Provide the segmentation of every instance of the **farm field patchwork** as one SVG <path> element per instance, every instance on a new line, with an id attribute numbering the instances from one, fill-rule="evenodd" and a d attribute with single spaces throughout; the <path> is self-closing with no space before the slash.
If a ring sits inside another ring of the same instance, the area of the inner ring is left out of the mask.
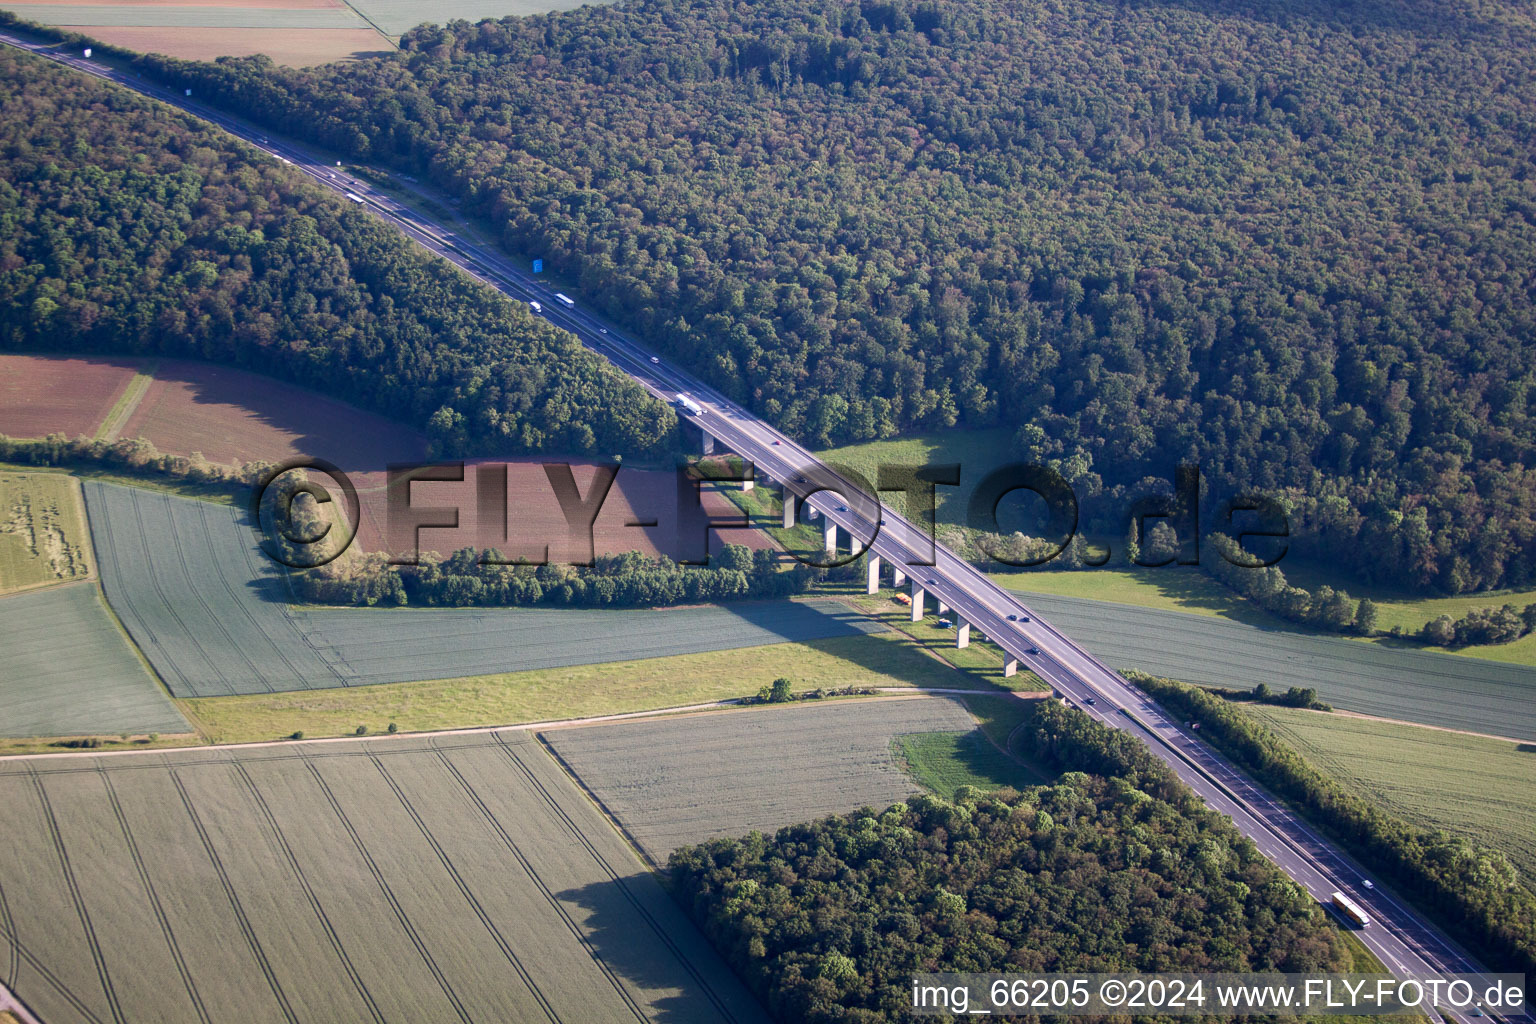
<path id="1" fill-rule="evenodd" d="M 1505 853 L 1518 870 L 1525 884 L 1536 889 L 1536 746 L 1402 724 L 1270 706 L 1245 706 L 1243 711 L 1255 717 L 1322 770 L 1386 810 L 1420 827 L 1443 830 Z"/>
<path id="2" fill-rule="evenodd" d="M 764 1022 L 760 1009 L 625 844 L 531 737 L 517 733 L 348 743 L 0 762 L 0 829 L 8 838 L 0 879 L 6 899 L 0 950 L 11 988 L 50 1024 L 111 1020 L 200 1021 L 632 1021 Z"/>
<path id="3" fill-rule="evenodd" d="M 143 651 L 177 697 L 202 697 L 454 678 L 854 635 L 880 628 L 835 602 L 770 602 L 660 610 L 501 609 L 497 608 L 351 609 L 289 606 L 284 578 L 259 550 L 242 511 L 226 506 L 172 497 L 163 493 L 88 481 L 84 484 L 90 521 L 107 598 Z"/>
<path id="4" fill-rule="evenodd" d="M 89 578 L 92 574 L 77 481 L 57 473 L 16 473 L 0 471 L 0 594 Z"/>
<path id="5" fill-rule="evenodd" d="M 977 724 L 960 701 L 940 695 L 773 706 L 548 730 L 539 735 L 654 862 L 662 865 L 677 847 L 756 830 L 771 833 L 781 827 L 865 806 L 886 807 L 921 790 L 896 761 L 891 749 L 894 737 L 912 733 L 971 731 Z"/>
<path id="6" fill-rule="evenodd" d="M 1501 663 L 1260 628 L 1213 617 L 1139 608 L 1076 598 L 1033 595 L 1027 603 L 1067 635 L 1116 668 L 1136 669 L 1188 682 L 1247 689 L 1261 681 L 1280 692 L 1292 686 L 1316 687 L 1322 700 L 1348 711 L 1521 739 L 1536 739 L 1536 669 Z"/>
<path id="7" fill-rule="evenodd" d="M 955 671 L 918 650 L 901 633 L 882 632 L 648 659 L 593 664 L 457 679 L 186 700 L 181 705 L 212 741 L 220 743 L 273 740 L 300 731 L 310 738 L 353 734 L 359 725 L 377 733 L 393 723 L 406 732 L 452 729 L 482 725 L 548 721 L 675 707 L 737 698 L 753 694 L 779 677 L 790 678 L 793 690 L 886 687 L 955 687 Z"/>
<path id="8" fill-rule="evenodd" d="M 188 733 L 193 731 L 144 666 L 112 619 L 93 584 L 78 583 L 0 599 L 0 736 L 43 737 L 106 734 Z"/>

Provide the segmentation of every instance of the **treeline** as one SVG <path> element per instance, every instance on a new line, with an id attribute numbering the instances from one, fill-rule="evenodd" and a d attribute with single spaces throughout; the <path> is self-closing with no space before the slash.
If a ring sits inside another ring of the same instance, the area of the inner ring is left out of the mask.
<path id="1" fill-rule="evenodd" d="M 1508 643 L 1530 633 L 1536 626 L 1536 602 L 1518 610 L 1512 605 L 1473 609 L 1457 620 L 1443 614 L 1427 622 L 1418 633 L 1419 640 L 1439 646 L 1461 646 Z"/>
<path id="2" fill-rule="evenodd" d="M 218 486 L 244 497 L 250 488 L 265 479 L 273 464 L 265 462 L 253 462 L 236 465 L 222 465 L 210 462 L 200 456 L 189 457 L 162 454 L 146 438 L 121 438 L 109 441 L 81 437 L 71 438 L 56 432 L 43 438 L 15 439 L 0 433 L 0 461 L 27 465 L 102 470 L 171 482 Z"/>
<path id="3" fill-rule="evenodd" d="M 415 246 L 395 230 L 214 128 L 124 90 L 7 49 L 0 53 L 0 243 L 0 348 L 42 351 L 156 354 L 207 359 L 264 372 L 382 412 L 429 433 L 439 453 L 484 455 L 537 451 L 601 455 L 665 451 L 676 421 L 670 410 L 566 334 Z"/>
<path id="4" fill-rule="evenodd" d="M 1034 728 L 1057 764 L 1132 766 L 1132 775 L 1168 775 L 1169 800 L 1125 778 L 1070 771 L 1052 785 L 984 794 L 962 786 L 953 803 L 922 795 L 881 812 L 871 809 L 738 839 L 721 839 L 676 851 L 668 863 L 675 893 L 722 955 L 763 1002 L 774 1020 L 801 1023 L 905 1021 L 910 1017 L 913 971 L 1345 971 L 1351 958 L 1317 906 L 1223 818 L 1202 808 L 1171 774 L 1151 769 L 1109 729 L 1046 700 L 1038 703 Z"/>
<path id="5" fill-rule="evenodd" d="M 617 555 L 598 555 L 591 566 L 507 564 L 500 552 L 465 548 L 442 560 L 425 553 L 417 565 L 392 565 L 383 553 L 348 556 L 293 575 L 296 592 L 308 601 L 348 605 L 487 606 L 653 607 L 748 598 L 778 598 L 804 593 L 821 573 L 800 563 L 783 570 L 775 550 L 752 551 L 740 544 L 728 544 L 705 566 L 683 566 L 664 556 L 650 557 L 635 551 Z"/>
<path id="6" fill-rule="evenodd" d="M 1305 816 L 1335 838 L 1368 868 L 1414 897 L 1414 902 L 1495 970 L 1529 973 L 1536 969 L 1536 897 L 1519 882 L 1516 870 L 1503 855 L 1446 834 L 1416 828 L 1385 812 L 1315 768 L 1281 740 L 1236 707 L 1194 686 L 1132 673 L 1132 680 L 1177 716 L 1200 723 L 1200 734 L 1268 788 L 1300 809 Z"/>
<path id="7" fill-rule="evenodd" d="M 1250 567 L 1253 560 L 1233 539 L 1216 532 L 1210 536 L 1202 548 L 1202 566 L 1222 583 L 1273 615 L 1291 621 L 1327 630 L 1367 635 L 1375 632 L 1379 613 L 1374 603 L 1364 597 L 1356 604 L 1347 592 L 1324 585 L 1315 592 L 1289 584 L 1280 566 Z"/>
<path id="8" fill-rule="evenodd" d="M 1077 459 L 1085 481 L 1118 496 L 1183 459 L 1199 459 L 1216 489 L 1288 491 L 1310 554 L 1373 579 L 1458 592 L 1536 582 L 1536 425 L 1529 402 L 1536 376 L 1536 159 L 1527 142 L 1536 132 L 1536 44 L 1520 10 L 1499 0 L 1466 10 L 1420 5 L 1162 5 L 844 0 L 660 0 L 410 31 L 397 54 L 311 69 L 280 68 L 259 57 L 200 64 L 144 57 L 139 69 L 276 128 L 431 180 L 492 223 L 512 250 L 536 254 L 591 301 L 786 429 L 814 444 L 884 437 L 915 428 L 1000 425 L 1013 430 L 1013 454 L 1032 461 Z"/>

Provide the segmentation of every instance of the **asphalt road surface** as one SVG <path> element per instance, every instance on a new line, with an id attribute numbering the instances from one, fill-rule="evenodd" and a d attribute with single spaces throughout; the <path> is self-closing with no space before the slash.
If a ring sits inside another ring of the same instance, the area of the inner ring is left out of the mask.
<path id="1" fill-rule="evenodd" d="M 932 544 L 927 533 L 886 509 L 768 424 L 675 367 L 576 302 L 568 307 L 551 289 L 502 254 L 474 244 L 419 212 L 291 142 L 271 140 L 267 131 L 115 67 L 52 44 L 38 44 L 1 32 L 0 41 L 168 102 L 213 123 L 390 221 L 419 244 L 516 300 L 538 302 L 546 319 L 574 334 L 728 448 L 754 463 L 759 479 L 768 474 L 924 588 L 930 600 L 939 599 L 1091 717 L 1140 737 L 1212 808 L 1228 815 L 1261 850 L 1310 894 L 1326 906 L 1333 891 L 1343 892 L 1366 911 L 1373 923 L 1354 932 L 1395 974 L 1482 973 L 1485 969 L 1385 886 L 1366 887 L 1367 873 L 1345 853 L 1288 810 L 1119 675 L 1030 611 L 1027 605 L 948 550 Z M 704 410 L 695 416 L 674 400 L 685 393 Z M 401 185 L 427 199 L 427 190 Z"/>

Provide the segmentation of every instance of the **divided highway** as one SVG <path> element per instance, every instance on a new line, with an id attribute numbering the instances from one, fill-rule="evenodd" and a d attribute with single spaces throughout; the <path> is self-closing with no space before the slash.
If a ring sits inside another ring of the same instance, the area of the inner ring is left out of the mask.
<path id="1" fill-rule="evenodd" d="M 499 253 L 474 245 L 364 181 L 288 142 L 273 143 L 263 130 L 104 63 L 0 32 L 0 41 L 176 105 L 255 145 L 390 222 L 427 249 L 515 299 L 539 302 L 544 316 L 608 359 L 664 401 L 684 392 L 702 407 L 703 413 L 677 412 L 804 498 L 806 502 L 938 598 L 1088 714 L 1106 724 L 1136 734 L 1214 809 L 1231 817 L 1241 831 L 1313 897 L 1326 904 L 1332 892 L 1341 890 L 1366 910 L 1374 923 L 1355 934 L 1397 974 L 1477 973 L 1484 970 L 1423 917 L 1383 887 L 1368 887 L 1363 869 L 1118 675 L 964 560 L 939 546 L 931 565 L 924 563 L 930 545 L 926 534 L 841 479 L 806 450 L 704 384 L 696 381 L 592 313 L 557 300 L 553 291 Z M 800 480 L 834 483 L 844 490 L 806 494 L 814 485 Z"/>

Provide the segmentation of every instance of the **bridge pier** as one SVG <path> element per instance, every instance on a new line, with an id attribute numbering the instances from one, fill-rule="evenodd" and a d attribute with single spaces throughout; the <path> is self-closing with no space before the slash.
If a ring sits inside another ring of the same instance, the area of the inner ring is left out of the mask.
<path id="1" fill-rule="evenodd" d="M 957 649 L 963 649 L 968 647 L 970 642 L 970 632 L 971 628 L 970 623 L 962 617 L 956 616 L 956 645 Z"/>
<path id="2" fill-rule="evenodd" d="M 926 592 L 914 579 L 911 590 L 911 621 L 918 622 L 924 618 L 924 604 Z"/>
<path id="3" fill-rule="evenodd" d="M 867 594 L 876 594 L 880 588 L 880 570 L 881 566 L 879 556 L 871 554 L 868 559 Z"/>
<path id="4" fill-rule="evenodd" d="M 937 613 L 942 616 L 949 610 L 949 606 L 941 599 L 937 599 Z"/>
<path id="5" fill-rule="evenodd" d="M 828 555 L 836 554 L 837 548 L 838 527 L 830 518 L 826 518 L 824 525 L 824 534 L 825 550 Z"/>
<path id="6" fill-rule="evenodd" d="M 1009 678 L 1015 676 L 1019 667 L 1019 659 L 1006 656 L 1003 671 L 1004 678 Z"/>
<path id="7" fill-rule="evenodd" d="M 743 492 L 749 492 L 755 489 L 755 481 L 750 478 L 744 478 L 741 482 L 741 488 Z"/>
<path id="8" fill-rule="evenodd" d="M 701 450 L 703 455 L 712 455 L 715 451 L 715 439 L 709 432 L 701 429 Z"/>
<path id="9" fill-rule="evenodd" d="M 898 588 L 902 585 L 906 578 L 905 573 L 893 564 L 892 568 L 893 578 L 893 588 Z"/>
<path id="10" fill-rule="evenodd" d="M 783 529 L 787 530 L 793 528 L 796 522 L 797 504 L 797 498 L 786 486 L 783 491 Z"/>

